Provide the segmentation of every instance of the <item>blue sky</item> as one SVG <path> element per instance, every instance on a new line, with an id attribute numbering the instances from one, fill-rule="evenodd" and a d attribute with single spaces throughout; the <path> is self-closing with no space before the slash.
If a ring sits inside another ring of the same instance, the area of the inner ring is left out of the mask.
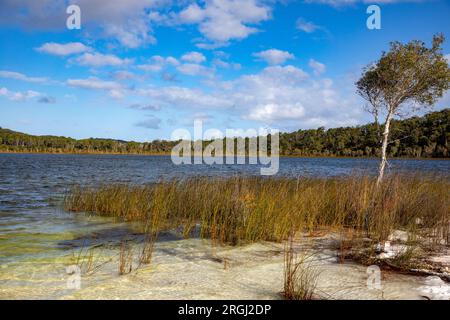
<path id="1" fill-rule="evenodd" d="M 102 137 L 141 141 L 170 138 L 176 128 L 192 128 L 194 119 L 202 119 L 206 128 L 226 129 L 272 127 L 286 132 L 299 129 L 363 124 L 372 119 L 362 110 L 363 102 L 355 93 L 354 83 L 365 65 L 377 59 L 393 39 L 404 42 L 414 39 L 422 40 L 429 44 L 433 34 L 440 32 L 450 37 L 450 1 L 386 0 L 382 1 L 334 0 L 281 1 L 269 0 L 209 0 L 205 1 L 135 0 L 21 1 L 1 0 L 0 8 L 0 126 L 33 134 L 46 134 L 70 136 L 77 138 Z M 367 6 L 375 3 L 381 7 L 381 30 L 370 30 L 366 28 Z M 78 4 L 81 10 L 81 30 L 69 30 L 66 26 L 68 4 Z M 436 104 L 435 109 L 449 107 L 450 97 L 448 93 Z M 448 39 L 444 46 L 444 54 L 450 54 L 450 43 Z"/>

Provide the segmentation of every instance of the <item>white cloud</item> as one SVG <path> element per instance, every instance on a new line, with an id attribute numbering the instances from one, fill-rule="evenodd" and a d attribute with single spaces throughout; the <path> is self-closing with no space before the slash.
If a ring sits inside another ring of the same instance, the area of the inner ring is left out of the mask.
<path id="1" fill-rule="evenodd" d="M 69 3 L 75 4 L 80 6 L 82 14 L 82 29 L 91 37 L 106 38 L 117 41 L 122 45 L 132 48 L 155 43 L 156 41 L 153 35 L 152 26 L 148 11 L 155 9 L 162 8 L 172 3 L 168 0 L 110 0 L 106 1 L 102 0 L 74 0 Z M 0 23 L 13 25 L 22 27 L 29 30 L 44 30 L 61 31 L 66 30 L 66 16 L 67 1 L 44 0 L 36 1 L 13 1 L 7 0 L 0 2 Z"/>
<path id="2" fill-rule="evenodd" d="M 102 90 L 107 91 L 112 98 L 120 99 L 124 97 L 126 88 L 121 84 L 117 82 L 111 81 L 107 81 L 94 77 L 90 77 L 85 79 L 68 79 L 66 84 L 72 87 L 75 87 L 93 90 Z"/>
<path id="3" fill-rule="evenodd" d="M 305 111 L 301 103 L 292 104 L 285 104 L 269 103 L 267 104 L 259 105 L 249 111 L 249 114 L 243 117 L 250 120 L 267 121 L 271 122 L 277 120 L 283 120 L 290 119 L 288 120 L 296 119 L 300 119 L 304 117 Z"/>
<path id="4" fill-rule="evenodd" d="M 268 50 L 263 51 L 256 53 L 254 53 L 253 56 L 257 57 L 267 62 L 268 64 L 273 65 L 277 65 L 285 63 L 287 60 L 295 58 L 293 54 L 289 53 L 289 52 L 276 49 L 270 49 Z"/>
<path id="5" fill-rule="evenodd" d="M 113 73 L 113 78 L 117 80 L 127 80 L 132 79 L 136 77 L 136 75 L 128 71 L 122 70 L 121 70 Z"/>
<path id="6" fill-rule="evenodd" d="M 110 66 L 122 66 L 130 63 L 133 61 L 130 59 L 122 59 L 114 55 L 109 55 L 93 52 L 95 53 L 85 53 L 76 59 L 76 62 L 84 66 L 100 67 L 109 65 Z"/>
<path id="7" fill-rule="evenodd" d="M 175 66 L 179 65 L 179 61 L 175 58 L 170 56 L 166 58 L 165 61 L 167 64 Z"/>
<path id="8" fill-rule="evenodd" d="M 42 96 L 43 95 L 39 92 L 31 90 L 21 91 L 11 91 L 4 87 L 0 88 L 0 96 L 2 96 L 12 101 L 21 102 L 25 101 Z"/>
<path id="9" fill-rule="evenodd" d="M 105 26 L 105 31 L 106 35 L 117 40 L 126 47 L 131 48 L 137 48 L 143 45 L 148 44 L 156 44 L 157 42 L 156 38 L 153 35 L 149 34 L 149 29 L 146 22 L 142 20 L 130 20 L 125 27 L 120 25 L 111 24 Z"/>
<path id="10" fill-rule="evenodd" d="M 215 58 L 213 61 L 213 65 L 220 68 L 229 69 L 240 70 L 242 66 L 238 63 L 234 63 L 228 62 L 218 58 Z"/>
<path id="11" fill-rule="evenodd" d="M 125 93 L 123 89 L 111 89 L 113 90 L 109 90 L 109 96 L 115 99 L 121 99 L 125 97 Z"/>
<path id="12" fill-rule="evenodd" d="M 79 42 L 60 43 L 50 42 L 49 42 L 44 44 L 36 49 L 37 51 L 49 54 L 61 56 L 65 56 L 75 54 L 86 52 L 91 50 L 92 49 Z"/>
<path id="13" fill-rule="evenodd" d="M 20 92 L 14 92 L 10 99 L 14 101 L 23 101 L 28 100 L 33 98 L 38 97 L 41 95 L 40 93 L 32 90 L 26 90 L 28 91 Z"/>
<path id="14" fill-rule="evenodd" d="M 29 77 L 21 73 L 16 72 L 12 71 L 0 70 L 0 77 L 3 78 L 7 78 L 17 80 L 36 83 L 44 83 L 48 81 L 50 79 L 43 77 Z"/>
<path id="15" fill-rule="evenodd" d="M 216 81 L 207 93 L 205 90 L 187 88 L 178 86 L 162 87 L 158 88 L 154 87 L 138 90 L 139 94 L 150 99 L 149 104 L 153 106 L 192 110 L 198 108 L 202 108 L 206 110 L 217 109 L 227 110 L 227 114 L 236 115 L 244 119 L 282 127 L 291 126 L 296 128 L 301 127 L 313 127 L 318 123 L 329 126 L 354 124 L 353 105 L 345 98 L 340 95 L 330 79 L 321 79 L 317 80 L 310 78 L 306 72 L 299 68 L 289 65 L 287 66 L 270 66 L 255 74 L 243 75 L 232 81 Z"/>
<path id="16" fill-rule="evenodd" d="M 198 23 L 202 21 L 206 18 L 206 14 L 204 10 L 197 5 L 197 3 L 193 3 L 179 13 L 179 18 L 182 22 L 187 23 Z"/>
<path id="17" fill-rule="evenodd" d="M 167 66 L 177 66 L 181 63 L 175 58 L 171 56 L 167 57 L 164 57 L 157 55 L 150 57 L 150 63 L 138 65 L 138 68 L 145 71 L 153 72 L 157 72 L 162 70 Z"/>
<path id="18" fill-rule="evenodd" d="M 185 54 L 181 57 L 181 60 L 193 63 L 201 63 L 205 61 L 207 61 L 206 60 L 205 56 L 201 53 L 192 51 Z"/>
<path id="19" fill-rule="evenodd" d="M 145 89 L 138 89 L 138 94 L 148 97 L 152 99 L 152 105 L 163 107 L 201 108 L 224 108 L 232 106 L 232 102 L 227 99 L 222 97 L 219 95 L 205 93 L 201 90 L 175 86 L 168 87 L 161 87 L 159 88 L 153 87 Z"/>
<path id="20" fill-rule="evenodd" d="M 317 30 L 321 29 L 321 27 L 311 22 L 309 22 L 305 20 L 302 18 L 298 18 L 296 22 L 296 28 L 307 33 L 311 33 L 316 31 Z"/>
<path id="21" fill-rule="evenodd" d="M 193 24 L 198 24 L 199 31 L 209 40 L 217 44 L 226 44 L 228 41 L 236 39 L 243 39 L 259 31 L 253 25 L 269 19 L 271 10 L 268 6 L 259 3 L 255 0 L 212 0 L 206 1 L 203 7 L 195 3 L 190 5 L 178 14 L 178 20 L 180 23 Z"/>
<path id="22" fill-rule="evenodd" d="M 225 86 L 224 95 L 228 96 L 237 110 L 241 111 L 241 118 L 257 121 L 277 127 L 314 127 L 310 121 L 312 118 L 321 120 L 324 125 L 329 126 L 345 124 L 354 124 L 354 105 L 346 98 L 341 96 L 331 80 L 327 79 L 316 80 L 312 79 L 302 70 L 293 66 L 272 66 L 256 74 L 243 76 Z"/>
<path id="23" fill-rule="evenodd" d="M 309 62 L 309 66 L 312 68 L 315 75 L 318 76 L 323 73 L 325 72 L 326 68 L 325 64 L 319 62 L 313 59 L 310 59 Z"/>
<path id="24" fill-rule="evenodd" d="M 95 77 L 90 77 L 86 79 L 68 79 L 67 82 L 68 85 L 74 87 L 78 87 L 88 89 L 95 89 L 106 90 L 121 89 L 122 85 L 119 83 L 112 81 L 105 81 Z"/>
<path id="25" fill-rule="evenodd" d="M 192 63 L 186 63 L 177 67 L 177 70 L 182 73 L 186 75 L 195 76 L 201 76 L 199 75 L 208 76 L 212 76 L 212 74 L 209 70 L 209 69 L 201 65 Z"/>
<path id="26" fill-rule="evenodd" d="M 163 65 L 157 64 L 142 64 L 137 66 L 138 68 L 144 71 L 151 72 L 157 72 L 162 70 L 163 69 Z"/>

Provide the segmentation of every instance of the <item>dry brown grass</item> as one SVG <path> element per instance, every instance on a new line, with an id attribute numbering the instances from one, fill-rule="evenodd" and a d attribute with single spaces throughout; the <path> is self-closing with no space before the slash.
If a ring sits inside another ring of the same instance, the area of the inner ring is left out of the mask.
<path id="1" fill-rule="evenodd" d="M 284 284 L 283 297 L 288 300 L 310 300 L 317 298 L 315 295 L 319 273 L 318 269 L 310 261 L 312 257 L 305 253 L 297 254 L 294 249 L 293 242 L 293 238 L 292 236 L 285 246 L 284 257 Z"/>
<path id="2" fill-rule="evenodd" d="M 122 241 L 121 243 L 119 255 L 118 267 L 118 271 L 119 275 L 124 275 L 130 273 L 133 269 L 133 251 L 132 246 L 125 241 Z"/>
<path id="3" fill-rule="evenodd" d="M 365 176 L 333 178 L 304 178 L 300 179 L 249 177 L 215 178 L 193 178 L 182 180 L 163 181 L 152 185 L 136 186 L 119 184 L 105 185 L 95 188 L 74 187 L 64 201 L 66 209 L 77 212 L 89 212 L 101 215 L 112 216 L 129 221 L 141 221 L 144 228 L 149 235 L 147 239 L 149 246 L 144 254 L 148 258 L 159 230 L 180 229 L 185 237 L 189 237 L 197 223 L 200 227 L 200 236 L 211 239 L 216 243 L 239 244 L 260 241 L 282 241 L 287 239 L 291 231 L 313 231 L 323 227 L 352 230 L 355 234 L 363 233 L 375 242 L 385 241 L 393 229 L 407 230 L 416 237 L 427 237 L 436 242 L 448 241 L 449 223 L 450 183 L 446 178 L 432 177 L 404 176 L 388 176 L 380 188 L 375 188 L 375 179 Z"/>
<path id="4" fill-rule="evenodd" d="M 111 258 L 104 254 L 103 250 L 104 248 L 103 243 L 98 245 L 90 246 L 91 247 L 83 246 L 76 252 L 73 252 L 70 260 L 71 264 L 75 264 L 79 267 L 82 274 L 88 276 L 93 274 L 99 270 L 102 266 L 110 262 Z"/>

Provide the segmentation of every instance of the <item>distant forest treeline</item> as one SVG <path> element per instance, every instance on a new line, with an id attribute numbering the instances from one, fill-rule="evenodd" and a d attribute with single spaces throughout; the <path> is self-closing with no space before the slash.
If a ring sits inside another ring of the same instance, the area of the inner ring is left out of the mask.
<path id="1" fill-rule="evenodd" d="M 304 156 L 379 156 L 381 129 L 374 122 L 363 126 L 334 128 L 330 129 L 321 128 L 309 130 L 299 130 L 292 133 L 280 133 L 280 151 L 281 155 Z M 76 153 L 163 154 L 169 154 L 178 141 L 155 140 L 151 142 L 139 143 L 139 142 L 92 138 L 78 140 L 66 137 L 50 136 L 35 136 L 0 128 L 0 152 Z M 407 119 L 393 121 L 392 126 L 391 142 L 388 149 L 389 157 L 449 157 L 450 125 L 450 108 L 441 111 L 429 113 L 422 117 L 414 117 Z M 205 141 L 203 145 L 207 145 L 209 141 Z"/>

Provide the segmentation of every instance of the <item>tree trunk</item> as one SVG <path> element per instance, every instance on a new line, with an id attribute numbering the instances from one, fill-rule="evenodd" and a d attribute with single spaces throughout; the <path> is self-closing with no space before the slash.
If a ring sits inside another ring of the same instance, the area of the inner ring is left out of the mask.
<path id="1" fill-rule="evenodd" d="M 387 115 L 384 127 L 383 135 L 382 139 L 381 160 L 379 167 L 379 169 L 377 181 L 377 186 L 379 186 L 383 179 L 385 167 L 387 162 L 387 158 L 386 154 L 387 150 L 388 140 L 390 128 L 390 124 L 392 117 L 393 116 L 392 111 L 389 111 L 388 115 Z"/>

